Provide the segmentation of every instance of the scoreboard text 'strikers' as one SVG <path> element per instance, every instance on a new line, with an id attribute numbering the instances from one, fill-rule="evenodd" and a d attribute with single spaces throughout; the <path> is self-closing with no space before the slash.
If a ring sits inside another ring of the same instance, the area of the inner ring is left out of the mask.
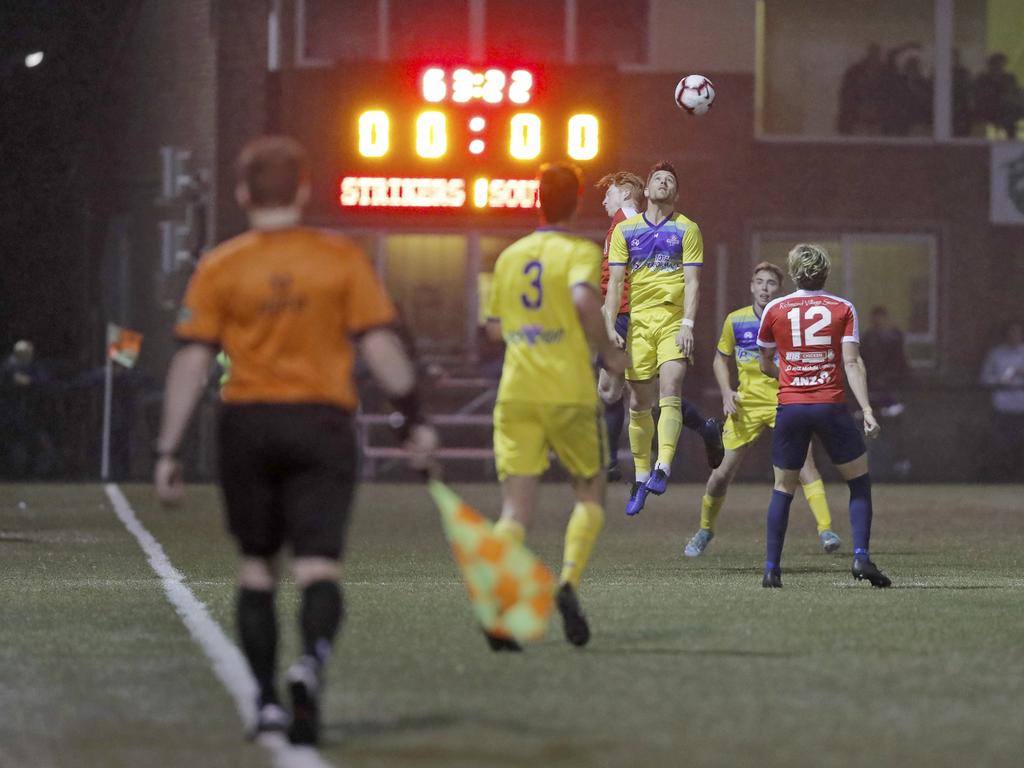
<path id="1" fill-rule="evenodd" d="M 602 156 L 605 137 L 595 100 L 576 95 L 575 88 L 587 80 L 574 78 L 568 83 L 559 83 L 554 71 L 512 67 L 426 66 L 398 71 L 392 68 L 374 73 L 378 87 L 361 92 L 346 104 L 341 140 L 347 144 L 339 152 L 345 162 L 337 189 L 337 201 L 343 210 L 378 208 L 494 210 L 534 208 L 537 204 L 536 170 L 540 162 L 567 158 L 585 167 Z M 381 76 L 397 76 L 404 82 L 381 82 Z"/>

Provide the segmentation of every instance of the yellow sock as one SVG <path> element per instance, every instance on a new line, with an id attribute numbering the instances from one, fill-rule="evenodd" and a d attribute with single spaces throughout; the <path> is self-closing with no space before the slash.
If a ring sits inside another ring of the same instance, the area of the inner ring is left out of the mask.
<path id="1" fill-rule="evenodd" d="M 638 482 L 643 481 L 649 477 L 651 470 L 651 446 L 655 430 L 654 420 L 651 410 L 637 411 L 630 409 L 629 431 L 629 441 Z"/>
<path id="2" fill-rule="evenodd" d="M 823 481 L 819 480 L 803 485 L 803 491 L 806 499 L 816 520 L 818 533 L 831 529 L 832 522 Z"/>
<path id="3" fill-rule="evenodd" d="M 680 397 L 669 396 L 660 398 L 660 414 L 657 427 L 658 439 L 658 464 L 667 468 L 671 466 L 683 425 Z"/>
<path id="4" fill-rule="evenodd" d="M 725 496 L 713 497 L 705 494 L 702 499 L 702 503 L 700 527 L 703 529 L 713 530 L 717 517 L 725 499 Z"/>
<path id="5" fill-rule="evenodd" d="M 523 525 L 514 519 L 508 518 L 501 518 L 495 525 L 493 530 L 495 535 L 509 542 L 517 544 L 522 544 L 525 537 L 525 530 Z"/>
<path id="6" fill-rule="evenodd" d="M 604 521 L 604 511 L 601 505 L 591 502 L 578 502 L 574 507 L 566 531 L 561 578 L 561 583 L 569 583 L 574 589 L 578 588 L 579 582 L 589 560 Z"/>

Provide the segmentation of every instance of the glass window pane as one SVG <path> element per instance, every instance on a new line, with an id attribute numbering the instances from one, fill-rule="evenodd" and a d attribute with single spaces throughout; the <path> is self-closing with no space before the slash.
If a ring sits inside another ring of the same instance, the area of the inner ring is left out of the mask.
<path id="1" fill-rule="evenodd" d="M 767 134 L 822 136 L 845 135 L 932 136 L 932 67 L 934 43 L 934 0 L 858 0 L 789 0 L 765 3 L 763 38 L 765 55 L 758 74 L 763 80 L 764 105 L 761 130 Z"/>
<path id="2" fill-rule="evenodd" d="M 454 352 L 463 349 L 466 336 L 467 301 L 466 292 L 466 237 L 459 235 L 409 235 L 387 235 L 385 243 L 385 284 L 390 295 L 400 308 L 405 321 L 423 348 L 438 352 Z"/>
<path id="3" fill-rule="evenodd" d="M 577 58 L 580 63 L 593 64 L 638 64 L 647 62 L 648 31 L 648 0 L 576 0 L 577 12 Z M 628 29 L 629 33 L 623 34 L 624 28 Z"/>
<path id="4" fill-rule="evenodd" d="M 924 240 L 871 239 L 863 240 L 852 238 L 850 242 L 851 265 L 847 297 L 857 305 L 863 331 L 869 315 L 874 307 L 884 305 L 893 324 L 906 334 L 927 335 L 932 331 L 930 327 L 931 273 L 931 244 Z"/>
<path id="5" fill-rule="evenodd" d="M 330 61 L 375 59 L 377 53 L 378 21 L 377 3 L 353 0 L 305 0 L 304 52 L 307 59 Z"/>
<path id="6" fill-rule="evenodd" d="M 468 59 L 469 14 L 468 0 L 403 0 L 390 3 L 390 58 L 397 60 L 463 61 Z"/>
<path id="7" fill-rule="evenodd" d="M 498 257 L 503 250 L 517 240 L 522 235 L 484 235 L 480 236 L 481 272 L 492 272 Z"/>
<path id="8" fill-rule="evenodd" d="M 487 57 L 496 61 L 518 63 L 564 61 L 565 12 L 564 3 L 560 0 L 488 0 L 486 7 L 485 41 Z"/>
<path id="9" fill-rule="evenodd" d="M 954 32 L 953 93 L 953 136 L 1001 140 L 1024 137 L 1024 95 L 1020 89 L 1024 79 L 1024 48 L 1019 44 L 1024 32 L 1024 4 L 1016 0 L 955 0 Z"/>

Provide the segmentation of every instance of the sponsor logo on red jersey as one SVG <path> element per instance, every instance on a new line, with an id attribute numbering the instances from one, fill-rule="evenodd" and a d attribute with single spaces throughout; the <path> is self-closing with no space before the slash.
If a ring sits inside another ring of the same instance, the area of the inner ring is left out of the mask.
<path id="1" fill-rule="evenodd" d="M 769 303 L 763 312 L 758 335 L 758 346 L 776 349 L 780 374 L 779 403 L 839 403 L 845 401 L 845 377 L 842 366 L 842 343 L 860 341 L 856 311 L 851 302 L 823 291 L 798 291 Z"/>

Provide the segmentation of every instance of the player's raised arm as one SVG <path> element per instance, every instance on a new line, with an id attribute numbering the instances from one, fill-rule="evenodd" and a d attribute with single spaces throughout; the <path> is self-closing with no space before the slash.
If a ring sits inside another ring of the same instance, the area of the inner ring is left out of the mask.
<path id="1" fill-rule="evenodd" d="M 873 415 L 873 411 L 870 405 L 868 391 L 866 367 L 860 354 L 860 342 L 844 341 L 842 345 L 843 361 L 848 382 L 860 409 L 863 413 L 865 434 L 868 438 L 876 438 L 880 432 L 880 427 Z"/>

